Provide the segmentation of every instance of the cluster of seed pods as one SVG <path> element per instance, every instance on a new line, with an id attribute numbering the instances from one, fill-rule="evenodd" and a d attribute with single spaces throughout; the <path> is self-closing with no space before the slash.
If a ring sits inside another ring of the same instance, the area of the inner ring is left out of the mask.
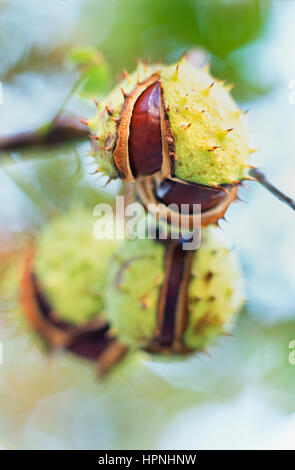
<path id="1" fill-rule="evenodd" d="M 60 348 L 96 362 L 101 375 L 107 372 L 125 356 L 129 350 L 139 348 L 152 353 L 188 354 L 195 350 L 203 350 L 215 336 L 226 333 L 227 322 L 233 319 L 244 302 L 243 291 L 236 286 L 241 274 L 230 259 L 229 252 L 208 233 L 208 225 L 217 225 L 232 202 L 237 198 L 238 188 L 244 179 L 249 179 L 249 157 L 252 151 L 244 138 L 243 126 L 240 122 L 241 112 L 230 96 L 228 88 L 221 81 L 214 92 L 214 83 L 208 72 L 196 72 L 188 65 L 180 81 L 179 63 L 171 74 L 171 66 L 158 71 L 156 66 L 146 67 L 143 78 L 135 80 L 125 72 L 125 81 L 128 91 L 121 87 L 119 96 L 115 94 L 111 100 L 114 106 L 97 104 L 98 111 L 93 121 L 87 121 L 91 134 L 94 151 L 102 165 L 102 171 L 111 178 L 120 178 L 142 204 L 157 219 L 179 227 L 179 218 L 185 217 L 189 227 L 193 226 L 195 204 L 201 205 L 201 225 L 210 241 L 203 244 L 196 250 L 187 250 L 181 233 L 178 240 L 173 239 L 149 241 L 143 239 L 138 252 L 125 245 L 131 256 L 116 254 L 115 271 L 110 276 L 104 317 L 76 326 L 63 320 L 46 298 L 33 268 L 34 252 L 28 255 L 22 281 L 21 298 L 26 315 L 32 326 L 53 350 Z M 128 270 L 137 270 L 136 263 L 144 258 L 144 269 L 149 269 L 149 262 L 156 252 L 159 258 L 153 260 L 157 266 L 153 279 L 146 280 L 145 290 L 156 294 L 139 297 L 135 288 L 139 278 L 129 278 Z M 178 122 L 180 104 L 193 118 L 191 122 Z M 293 202 L 272 187 L 273 192 L 292 206 Z M 182 204 L 189 208 L 184 217 L 181 212 Z M 208 109 L 199 108 L 198 98 Z M 232 120 L 237 127 L 229 127 Z M 164 250 L 158 252 L 160 244 Z"/>
<path id="2" fill-rule="evenodd" d="M 139 80 L 129 92 L 120 87 L 124 102 L 117 118 L 113 109 L 106 104 L 101 114 L 116 123 L 115 137 L 109 132 L 102 150 L 109 153 L 117 176 L 122 179 L 123 183 L 133 187 L 136 196 L 148 212 L 152 212 L 157 219 L 162 219 L 172 225 L 180 225 L 180 217 L 186 219 L 189 227 L 193 227 L 193 221 L 195 204 L 201 205 L 201 224 L 203 228 L 211 224 L 218 224 L 218 220 L 223 217 L 228 207 L 237 197 L 239 180 L 225 184 L 204 185 L 178 177 L 175 168 L 178 157 L 175 144 L 177 136 L 172 128 L 169 116 L 170 107 L 164 100 L 165 91 L 160 72 L 154 72 L 143 80 Z M 192 351 L 187 347 L 183 338 L 187 323 L 188 311 L 188 289 L 192 274 L 192 260 L 196 252 L 183 250 L 183 240 L 166 240 L 165 244 L 164 279 L 157 305 L 157 324 L 154 331 L 154 337 L 147 339 L 145 347 L 149 352 L 171 352 L 184 354 Z M 96 134 L 94 129 L 92 139 L 98 150 L 101 137 Z M 234 128 L 228 128 L 221 132 L 223 140 Z M 204 94 L 209 96 L 214 82 L 205 88 Z M 174 80 L 178 81 L 179 65 L 174 70 Z M 182 204 L 189 208 L 186 214 L 181 213 Z M 214 152 L 218 147 L 213 145 L 207 151 Z M 208 283 L 215 273 L 209 270 Z M 125 80 L 133 81 L 125 71 Z M 240 116 L 240 110 L 232 111 L 236 116 Z M 184 130 L 189 130 L 192 123 L 188 123 Z M 174 212 L 173 207 L 179 209 Z"/>

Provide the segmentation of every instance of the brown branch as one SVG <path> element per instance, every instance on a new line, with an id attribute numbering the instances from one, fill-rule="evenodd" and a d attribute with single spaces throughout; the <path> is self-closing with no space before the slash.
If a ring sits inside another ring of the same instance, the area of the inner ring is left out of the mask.
<path id="1" fill-rule="evenodd" d="M 68 142 L 86 139 L 89 133 L 88 127 L 80 122 L 80 120 L 77 116 L 70 114 L 60 114 L 46 127 L 32 131 L 17 134 L 5 137 L 0 137 L 0 151 L 13 151 L 22 149 L 27 147 L 46 146 L 53 146 Z"/>
<path id="2" fill-rule="evenodd" d="M 285 203 L 294 210 L 295 210 L 295 201 L 291 198 L 287 196 L 278 189 L 267 180 L 265 175 L 259 170 L 255 168 L 252 168 L 249 173 L 252 177 L 263 186 L 276 197 L 280 200 Z"/>

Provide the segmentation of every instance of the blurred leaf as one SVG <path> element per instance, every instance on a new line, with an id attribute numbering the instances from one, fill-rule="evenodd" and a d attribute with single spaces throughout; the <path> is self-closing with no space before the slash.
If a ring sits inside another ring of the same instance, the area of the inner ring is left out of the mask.
<path id="1" fill-rule="evenodd" d="M 80 95 L 87 98 L 105 93 L 108 89 L 112 80 L 112 73 L 109 65 L 100 51 L 96 49 L 86 47 L 84 48 L 77 48 L 72 51 L 69 57 L 70 61 L 81 71 L 81 76 L 77 88 Z"/>
<path id="2" fill-rule="evenodd" d="M 224 58 L 230 52 L 258 38 L 261 34 L 267 22 L 270 11 L 270 0 L 216 0 L 204 2 L 203 0 L 198 0 L 197 7 L 197 19 L 201 42 L 211 52 L 217 56 Z"/>
<path id="3" fill-rule="evenodd" d="M 69 59 L 75 64 L 81 68 L 86 67 L 90 65 L 100 65 L 104 63 L 105 59 L 99 50 L 88 47 L 83 47 L 85 48 L 77 48 L 73 49 L 69 55 Z"/>
<path id="4" fill-rule="evenodd" d="M 103 65 L 89 67 L 87 75 L 85 80 L 81 87 L 80 86 L 79 92 L 82 96 L 86 97 L 90 97 L 100 95 L 106 92 L 109 88 L 110 84 L 112 80 L 112 76 L 111 71 L 107 64 L 101 64 Z"/>

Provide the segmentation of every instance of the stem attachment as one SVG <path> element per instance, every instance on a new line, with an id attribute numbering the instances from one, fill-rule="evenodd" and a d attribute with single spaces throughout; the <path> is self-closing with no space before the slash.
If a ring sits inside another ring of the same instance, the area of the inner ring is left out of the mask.
<path id="1" fill-rule="evenodd" d="M 252 168 L 249 173 L 253 178 L 263 186 L 276 197 L 280 200 L 285 203 L 291 208 L 295 211 L 295 202 L 294 200 L 283 193 L 273 185 L 267 180 L 265 175 L 260 170 Z"/>

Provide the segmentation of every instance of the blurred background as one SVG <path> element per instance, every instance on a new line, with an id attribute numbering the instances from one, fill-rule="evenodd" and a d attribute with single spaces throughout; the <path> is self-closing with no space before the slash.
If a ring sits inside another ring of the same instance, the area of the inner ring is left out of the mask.
<path id="1" fill-rule="evenodd" d="M 294 198 L 295 158 L 295 82 L 294 29 L 295 1 L 244 0 L 53 0 L 44 3 L 37 0 L 0 0 L 0 74 L 2 103 L 0 109 L 0 277 L 15 254 L 22 247 L 26 237 L 48 221 L 53 213 L 66 211 L 76 200 L 85 203 L 90 209 L 103 198 L 108 198 L 119 190 L 119 182 L 104 187 L 104 179 L 90 173 L 91 167 L 86 157 L 90 149 L 84 127 L 62 126 L 59 120 L 61 111 L 71 118 L 72 114 L 86 117 L 94 114 L 93 95 L 98 99 L 112 88 L 123 69 L 134 70 L 137 58 L 174 62 L 187 50 L 195 54 L 198 46 L 205 50 L 211 63 L 212 74 L 235 84 L 233 93 L 243 110 L 249 110 L 248 121 L 255 147 L 260 149 L 255 155 L 254 163 L 263 168 L 269 179 Z M 179 362 L 160 361 L 143 355 L 136 356 L 124 368 L 104 382 L 98 382 L 89 364 L 64 356 L 47 359 L 32 343 L 30 338 L 16 331 L 7 320 L 8 312 L 13 306 L 12 300 L 0 299 L 0 340 L 3 345 L 3 363 L 0 367 L 0 444 L 5 448 L 44 449 L 170 449 L 295 448 L 295 366 L 290 363 L 290 342 L 295 339 L 295 220 L 293 212 L 255 184 L 251 183 L 240 194 L 245 203 L 233 204 L 222 227 L 229 244 L 239 255 L 244 273 L 248 304 L 235 326 L 232 337 L 224 338 L 210 348 L 210 357 L 201 355 Z"/>

